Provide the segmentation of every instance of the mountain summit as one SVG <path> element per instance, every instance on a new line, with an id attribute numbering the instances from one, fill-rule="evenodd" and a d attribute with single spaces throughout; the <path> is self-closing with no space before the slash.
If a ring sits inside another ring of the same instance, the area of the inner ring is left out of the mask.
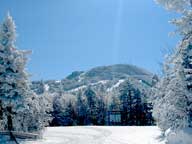
<path id="1" fill-rule="evenodd" d="M 59 91 L 59 89 L 65 92 L 72 92 L 77 91 L 81 89 L 83 89 L 89 86 L 94 87 L 95 87 L 103 85 L 107 91 L 109 91 L 117 87 L 122 83 L 128 79 L 130 79 L 135 83 L 137 83 L 137 87 L 150 87 L 152 84 L 152 80 L 153 74 L 150 72 L 142 68 L 137 67 L 137 66 L 125 64 L 115 64 L 117 65 L 102 66 L 96 67 L 91 69 L 87 71 L 75 71 L 73 72 L 65 78 L 59 81 L 57 80 L 53 80 L 43 81 L 47 88 L 48 87 L 50 92 L 55 92 Z M 35 91 L 39 91 L 35 88 L 42 82 L 38 81 L 34 81 L 36 82 L 33 82 L 33 88 Z"/>

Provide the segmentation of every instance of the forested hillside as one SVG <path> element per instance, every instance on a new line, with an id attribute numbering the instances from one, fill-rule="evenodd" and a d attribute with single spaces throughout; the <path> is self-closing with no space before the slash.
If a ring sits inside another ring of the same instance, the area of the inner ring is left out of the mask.
<path id="1" fill-rule="evenodd" d="M 33 82 L 32 89 L 38 94 L 44 94 L 49 100 L 52 104 L 52 110 L 53 120 L 51 125 L 116 125 L 149 125 L 153 124 L 153 120 L 151 114 L 152 105 L 148 101 L 149 92 L 152 86 L 159 79 L 151 73 L 141 68 L 131 65 L 125 65 L 119 64 L 117 65 L 106 66 L 98 67 L 94 68 L 85 72 L 79 71 L 74 72 L 62 80 L 36 81 Z"/>

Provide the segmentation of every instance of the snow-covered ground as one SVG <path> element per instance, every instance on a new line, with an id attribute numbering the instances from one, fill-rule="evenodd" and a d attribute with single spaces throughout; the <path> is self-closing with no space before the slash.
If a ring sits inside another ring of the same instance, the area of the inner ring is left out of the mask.
<path id="1" fill-rule="evenodd" d="M 114 88 L 119 87 L 119 85 L 125 81 L 124 79 L 120 79 L 117 83 L 110 88 L 107 89 L 108 92 L 113 90 Z"/>
<path id="2" fill-rule="evenodd" d="M 60 127 L 48 128 L 45 132 L 42 140 L 35 141 L 31 142 L 26 142 L 22 144 L 165 144 L 160 138 L 160 130 L 156 127 L 134 127 L 136 126 L 130 127 L 124 127 L 118 126 L 112 127 L 94 126 L 78 127 Z"/>

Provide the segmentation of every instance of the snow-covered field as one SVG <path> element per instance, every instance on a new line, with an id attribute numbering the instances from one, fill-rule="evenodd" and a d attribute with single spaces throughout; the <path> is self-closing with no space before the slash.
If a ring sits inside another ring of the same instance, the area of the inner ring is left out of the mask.
<path id="1" fill-rule="evenodd" d="M 164 144 L 164 143 L 160 138 L 160 130 L 156 127 L 134 127 L 136 126 L 131 127 L 127 127 L 115 126 L 116 127 L 91 126 L 81 127 L 77 126 L 79 127 L 60 127 L 48 128 L 45 132 L 42 140 L 35 141 L 33 142 L 28 142 L 24 144 Z"/>

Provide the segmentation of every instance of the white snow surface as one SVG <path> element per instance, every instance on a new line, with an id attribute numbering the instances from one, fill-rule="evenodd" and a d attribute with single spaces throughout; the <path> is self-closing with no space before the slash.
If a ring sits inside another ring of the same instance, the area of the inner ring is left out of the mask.
<path id="1" fill-rule="evenodd" d="M 191 139 L 192 133 L 192 128 L 184 128 L 184 129 L 177 131 L 173 131 L 170 129 L 168 129 L 165 133 L 167 144 L 192 144 L 192 137 Z"/>
<path id="2" fill-rule="evenodd" d="M 85 85 L 81 85 L 83 86 L 80 86 L 76 88 L 70 90 L 67 92 L 75 92 L 83 89 L 89 86 Z M 91 86 L 93 86 L 99 84 L 105 84 L 109 81 L 107 80 L 100 80 L 102 81 L 97 81 L 99 82 L 88 84 Z"/>
<path id="3" fill-rule="evenodd" d="M 110 88 L 107 89 L 107 91 L 111 91 L 115 88 L 119 86 L 119 85 L 125 81 L 124 79 L 120 79 L 117 83 Z"/>
<path id="4" fill-rule="evenodd" d="M 47 84 L 45 84 L 44 87 L 46 91 L 49 91 L 49 85 Z"/>
<path id="5" fill-rule="evenodd" d="M 87 87 L 86 85 L 82 85 L 82 86 L 69 90 L 68 92 L 74 92 L 78 91 Z"/>
<path id="6" fill-rule="evenodd" d="M 131 126 L 133 127 L 125 126 L 112 126 L 78 126 L 74 127 L 51 127 L 46 130 L 43 136 L 43 139 L 35 141 L 30 141 L 22 143 L 23 144 L 165 144 L 165 142 L 160 139 L 161 134 L 160 130 L 156 127 L 155 126 L 145 127 L 141 127 Z"/>

